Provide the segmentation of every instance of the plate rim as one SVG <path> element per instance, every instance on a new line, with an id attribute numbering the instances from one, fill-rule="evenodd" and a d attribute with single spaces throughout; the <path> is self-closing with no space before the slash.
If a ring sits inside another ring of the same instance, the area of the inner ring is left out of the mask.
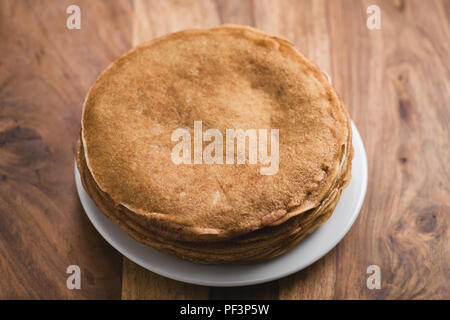
<path id="1" fill-rule="evenodd" d="M 76 162 L 74 160 L 74 170 L 76 187 L 79 199 L 84 211 L 91 223 L 100 235 L 116 250 L 125 257 L 142 267 L 150 271 L 170 279 L 191 284 L 214 287 L 234 287 L 254 285 L 268 282 L 280 279 L 302 270 L 315 263 L 335 248 L 337 244 L 343 240 L 358 217 L 365 199 L 368 182 L 368 170 L 367 157 L 363 141 L 357 128 L 353 121 L 351 121 L 353 137 L 358 143 L 360 148 L 361 164 L 361 183 L 362 189 L 359 193 L 354 212 L 348 221 L 345 227 L 340 231 L 338 236 L 328 245 L 326 250 L 315 256 L 307 264 L 300 264 L 283 272 L 273 274 L 275 275 L 250 280 L 218 281 L 214 282 L 203 280 L 191 279 L 172 273 L 166 272 L 160 268 L 153 268 L 143 261 L 143 257 L 131 256 L 112 235 L 105 231 L 105 228 L 99 227 L 92 217 L 93 213 L 86 209 L 87 205 L 85 205 L 81 192 L 84 192 L 95 207 L 100 211 L 85 190 L 81 182 Z M 272 260 L 265 262 L 254 264 L 256 266 L 272 261 Z M 140 244 L 128 235 L 127 236 L 138 244 Z M 174 258 L 182 260 L 181 258 L 176 257 Z M 354 140 L 351 141 L 355 145 Z M 111 223 L 115 223 L 110 220 Z M 125 232 L 119 229 L 121 232 Z M 222 267 L 227 265 L 221 265 Z"/>

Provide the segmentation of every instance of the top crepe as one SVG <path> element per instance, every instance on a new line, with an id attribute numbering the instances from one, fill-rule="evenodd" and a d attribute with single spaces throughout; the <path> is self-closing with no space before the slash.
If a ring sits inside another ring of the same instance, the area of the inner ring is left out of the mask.
<path id="1" fill-rule="evenodd" d="M 98 187 L 118 205 L 122 205 L 154 225 L 166 230 L 177 230 L 173 238 L 191 240 L 196 237 L 205 237 L 209 239 L 225 239 L 248 233 L 266 226 L 277 225 L 294 216 L 316 207 L 326 198 L 335 186 L 344 157 L 351 153 L 351 133 L 349 117 L 335 89 L 328 84 L 327 78 L 316 66 L 295 50 L 292 44 L 286 40 L 248 27 L 223 26 L 205 30 L 191 30 L 170 34 L 135 48 L 118 59 L 105 70 L 90 89 L 83 108 L 81 137 L 87 166 Z M 192 132 L 194 121 L 202 121 L 204 131 L 213 128 L 225 133 L 226 129 L 279 129 L 279 172 L 273 175 L 260 175 L 260 164 L 204 164 L 200 165 L 176 164 L 171 161 L 171 153 L 175 143 L 171 139 L 172 132 L 181 127 Z"/>

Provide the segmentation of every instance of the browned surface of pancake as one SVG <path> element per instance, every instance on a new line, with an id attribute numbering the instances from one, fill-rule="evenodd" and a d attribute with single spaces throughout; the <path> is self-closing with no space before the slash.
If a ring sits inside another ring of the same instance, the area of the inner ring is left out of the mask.
<path id="1" fill-rule="evenodd" d="M 338 96 L 319 69 L 295 50 L 288 41 L 247 27 L 225 26 L 213 29 L 184 31 L 168 35 L 135 48 L 114 62 L 99 78 L 90 90 L 85 103 L 82 120 L 82 137 L 89 169 L 100 189 L 107 193 L 115 203 L 124 205 L 153 224 L 182 230 L 179 236 L 187 240 L 199 234 L 224 239 L 247 233 L 267 225 L 275 224 L 315 207 L 325 198 L 339 175 L 339 166 L 351 134 L 348 116 Z M 203 130 L 214 128 L 224 132 L 228 128 L 251 129 L 280 129 L 280 171 L 272 176 L 261 176 L 258 165 L 175 165 L 169 156 L 174 145 L 170 134 L 179 127 L 191 130 L 195 120 L 203 120 Z"/>
<path id="2" fill-rule="evenodd" d="M 223 26 L 205 30 L 189 30 L 167 35 L 135 48 L 112 63 L 97 80 L 88 93 L 83 110 L 81 136 L 77 160 L 84 187 L 102 211 L 135 239 L 162 251 L 201 263 L 251 262 L 272 258 L 288 250 L 325 221 L 332 214 L 343 188 L 349 181 L 353 151 L 349 116 L 341 100 L 322 72 L 301 54 L 287 40 L 247 27 Z M 260 175 L 261 164 L 174 164 L 170 155 L 175 144 L 171 139 L 172 132 L 179 128 L 187 129 L 193 134 L 194 121 L 202 121 L 204 131 L 214 128 L 225 134 L 227 129 L 279 129 L 279 171 L 273 175 Z"/>

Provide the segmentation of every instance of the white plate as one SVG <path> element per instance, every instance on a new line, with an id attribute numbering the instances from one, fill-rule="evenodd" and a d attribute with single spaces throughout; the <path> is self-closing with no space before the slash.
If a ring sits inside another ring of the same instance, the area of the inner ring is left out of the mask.
<path id="1" fill-rule="evenodd" d="M 364 200 L 367 184 L 367 160 L 362 140 L 356 128 L 352 122 L 353 134 L 354 157 L 352 165 L 352 178 L 350 183 L 344 191 L 332 216 L 328 221 L 287 253 L 269 261 L 261 263 L 246 265 L 204 265 L 192 263 L 170 255 L 165 254 L 137 242 L 125 233 L 119 227 L 100 212 L 83 188 L 78 170 L 75 165 L 76 185 L 82 205 L 91 222 L 102 236 L 116 249 L 130 260 L 151 271 L 166 277 L 184 282 L 202 285 L 223 287 L 251 285 L 271 281 L 284 277 L 307 267 L 318 260 L 336 246 L 349 230 L 358 215 Z"/>

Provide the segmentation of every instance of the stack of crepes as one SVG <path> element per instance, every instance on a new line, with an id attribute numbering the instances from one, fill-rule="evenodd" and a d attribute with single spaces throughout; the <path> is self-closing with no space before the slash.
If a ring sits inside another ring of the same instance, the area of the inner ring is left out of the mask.
<path id="1" fill-rule="evenodd" d="M 296 50 L 289 41 L 248 27 L 227 25 L 205 30 L 189 30 L 170 34 L 134 48 L 111 64 L 100 76 L 88 92 L 83 109 L 77 163 L 84 187 L 101 211 L 137 241 L 161 251 L 198 263 L 246 263 L 267 260 L 283 254 L 297 244 L 331 216 L 343 189 L 349 181 L 353 153 L 350 117 L 335 89 L 328 83 L 327 76 Z M 233 163 L 195 164 L 175 164 L 171 157 L 175 143 L 172 138 L 173 131 L 182 128 L 193 134 L 194 121 L 202 121 L 202 130 L 217 129 L 225 135 L 227 129 L 279 129 L 279 168 L 275 174 L 262 175 L 260 169 L 268 164 Z"/>

